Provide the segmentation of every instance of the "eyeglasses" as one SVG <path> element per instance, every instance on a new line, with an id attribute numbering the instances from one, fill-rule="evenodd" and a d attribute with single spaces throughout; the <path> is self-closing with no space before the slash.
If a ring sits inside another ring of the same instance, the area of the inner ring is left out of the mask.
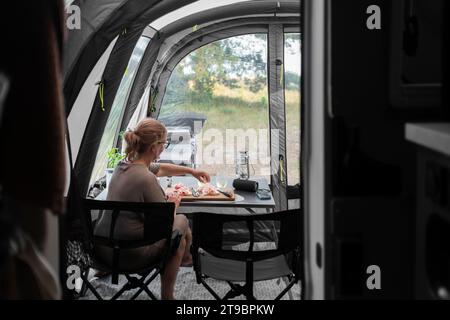
<path id="1" fill-rule="evenodd" d="M 170 141 L 165 141 L 167 142 L 158 142 L 159 144 L 163 144 L 164 148 L 167 149 L 169 147 L 170 143 Z"/>

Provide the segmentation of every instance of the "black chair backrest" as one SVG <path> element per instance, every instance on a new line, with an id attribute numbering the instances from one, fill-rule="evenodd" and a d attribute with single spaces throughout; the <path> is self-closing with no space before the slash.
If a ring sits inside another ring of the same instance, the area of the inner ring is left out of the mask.
<path id="1" fill-rule="evenodd" d="M 92 252 L 95 245 L 100 245 L 116 249 L 128 249 L 137 248 L 155 243 L 160 240 L 165 239 L 169 242 L 171 238 L 175 207 L 174 203 L 167 202 L 159 203 L 155 202 L 149 203 L 144 203 L 109 201 L 104 201 L 88 199 L 84 199 L 83 205 L 84 209 L 83 220 L 83 224 L 85 228 L 86 237 L 88 241 L 88 250 Z M 119 215 L 124 212 L 144 213 L 144 238 L 135 240 L 119 240 L 114 237 L 115 224 Z M 93 213 L 97 210 L 103 214 L 112 214 L 110 230 L 110 236 L 106 237 L 94 235 L 94 225 L 92 221 Z"/>
<path id="2" fill-rule="evenodd" d="M 249 259 L 256 261 L 266 259 L 298 249 L 301 245 L 302 241 L 303 227 L 302 217 L 299 210 L 288 210 L 274 213 L 266 214 L 236 215 L 222 214 L 217 214 L 205 212 L 199 212 L 194 214 L 193 232 L 193 250 L 200 248 L 220 258 L 240 260 L 245 261 Z M 237 251 L 224 247 L 225 228 L 224 225 L 229 222 L 245 222 L 248 229 L 248 236 L 249 248 L 245 251 Z M 273 227 L 276 228 L 276 248 L 270 248 L 266 250 L 253 251 L 255 240 L 255 222 L 262 221 L 269 223 L 273 222 Z"/>

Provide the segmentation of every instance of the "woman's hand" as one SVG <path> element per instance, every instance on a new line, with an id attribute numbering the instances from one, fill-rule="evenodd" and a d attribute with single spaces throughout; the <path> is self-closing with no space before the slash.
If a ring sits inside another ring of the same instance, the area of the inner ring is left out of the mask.
<path id="1" fill-rule="evenodd" d="M 205 171 L 200 170 L 196 170 L 194 169 L 192 173 L 192 177 L 193 176 L 201 182 L 204 183 L 209 183 L 211 179 L 209 174 Z"/>
<path id="2" fill-rule="evenodd" d="M 179 206 L 181 201 L 181 197 L 178 193 L 174 192 L 167 195 L 167 202 L 171 202 L 175 203 L 175 209 L 178 209 Z"/>

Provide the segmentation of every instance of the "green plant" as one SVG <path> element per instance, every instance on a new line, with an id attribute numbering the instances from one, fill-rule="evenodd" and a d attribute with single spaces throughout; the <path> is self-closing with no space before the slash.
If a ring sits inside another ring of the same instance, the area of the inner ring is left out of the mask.
<path id="1" fill-rule="evenodd" d="M 107 168 L 115 168 L 119 162 L 123 159 L 124 159 L 125 155 L 121 153 L 120 153 L 118 148 L 111 148 L 107 153 Z"/>

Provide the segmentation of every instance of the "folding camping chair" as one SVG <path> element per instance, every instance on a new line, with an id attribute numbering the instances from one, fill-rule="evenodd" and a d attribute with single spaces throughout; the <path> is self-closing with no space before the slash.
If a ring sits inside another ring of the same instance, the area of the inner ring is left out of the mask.
<path id="1" fill-rule="evenodd" d="M 120 273 L 126 277 L 127 281 L 111 299 L 114 300 L 118 298 L 126 291 L 138 288 L 140 289 L 132 296 L 132 300 L 136 298 L 142 291 L 146 292 L 150 298 L 156 300 L 155 295 L 149 290 L 148 285 L 154 280 L 156 276 L 164 271 L 164 267 L 167 260 L 177 249 L 181 239 L 181 235 L 178 230 L 172 231 L 174 207 L 174 203 L 140 203 L 105 201 L 101 201 L 89 199 L 84 199 L 83 205 L 84 205 L 83 223 L 85 227 L 86 241 L 86 247 L 88 252 L 92 258 L 92 263 L 85 268 L 81 273 L 84 287 L 82 291 L 91 290 L 98 300 L 103 299 L 98 292 L 88 280 L 89 270 L 92 268 L 112 275 L 112 283 L 117 285 Z M 128 250 L 150 245 L 165 238 L 165 243 L 162 258 L 157 261 L 149 262 L 149 264 L 134 270 L 119 265 L 119 258 L 122 251 Z M 144 227 L 144 238 L 137 240 L 121 240 L 114 238 L 115 225 L 118 217 L 122 212 L 130 212 L 143 213 L 145 218 Z M 104 214 L 112 214 L 110 233 L 110 237 L 105 237 L 94 235 L 93 230 L 94 228 L 93 217 L 102 210 Z M 113 250 L 112 265 L 107 264 L 98 257 L 95 252 L 96 246 L 104 246 Z"/>
<path id="2" fill-rule="evenodd" d="M 249 215 L 240 215 L 218 214 L 202 212 L 193 214 L 193 243 L 191 247 L 194 270 L 196 275 L 197 283 L 201 284 L 218 300 L 233 298 L 243 294 L 249 300 L 256 299 L 253 292 L 253 282 L 286 277 L 289 281 L 284 289 L 274 300 L 280 299 L 290 290 L 293 285 L 303 278 L 302 253 L 301 243 L 303 231 L 301 215 L 298 209 L 267 214 Z M 231 288 L 222 298 L 204 281 L 208 278 L 226 281 Z M 236 236 L 236 230 L 233 230 L 231 238 L 227 225 L 239 221 L 244 223 L 245 228 L 239 231 L 239 238 L 241 243 L 234 243 L 232 238 Z M 255 242 L 255 235 L 261 232 L 267 232 L 272 234 L 272 242 L 259 244 Z M 265 225 L 272 226 L 267 230 L 255 230 L 255 222 L 265 222 Z M 242 233 L 247 239 L 242 243 Z"/>

